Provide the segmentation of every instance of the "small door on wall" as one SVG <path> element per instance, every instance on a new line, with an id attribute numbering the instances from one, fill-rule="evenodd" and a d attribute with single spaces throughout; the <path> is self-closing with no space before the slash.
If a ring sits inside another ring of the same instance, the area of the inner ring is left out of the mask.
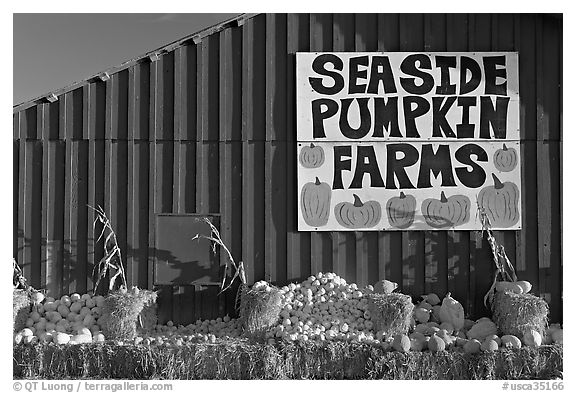
<path id="1" fill-rule="evenodd" d="M 154 275 L 154 285 L 219 285 L 219 262 L 218 247 L 214 254 L 212 244 L 208 239 L 201 238 L 192 240 L 197 234 L 211 236 L 211 228 L 202 218 L 208 218 L 217 229 L 219 225 L 219 216 L 214 216 L 191 214 L 156 214 L 156 221 Z"/>

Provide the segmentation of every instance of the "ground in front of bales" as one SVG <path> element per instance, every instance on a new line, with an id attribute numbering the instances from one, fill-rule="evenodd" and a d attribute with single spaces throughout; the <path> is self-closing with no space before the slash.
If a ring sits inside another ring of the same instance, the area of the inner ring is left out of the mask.
<path id="1" fill-rule="evenodd" d="M 98 344 L 57 345 L 52 343 L 23 344 L 15 345 L 13 360 L 14 379 L 163 379 L 184 380 L 209 379 L 334 379 L 439 380 L 443 379 L 476 380 L 504 379 L 509 380 L 529 379 L 536 380 L 562 378 L 563 350 L 561 345 L 548 345 L 537 348 L 503 349 L 493 352 L 470 354 L 455 350 L 437 352 L 414 352 L 404 353 L 386 350 L 381 347 L 362 343 L 336 342 L 316 342 L 289 343 L 280 340 L 273 344 L 265 344 L 240 338 L 219 341 L 215 343 L 191 343 L 181 346 L 166 345 L 150 346 L 109 342 Z"/>

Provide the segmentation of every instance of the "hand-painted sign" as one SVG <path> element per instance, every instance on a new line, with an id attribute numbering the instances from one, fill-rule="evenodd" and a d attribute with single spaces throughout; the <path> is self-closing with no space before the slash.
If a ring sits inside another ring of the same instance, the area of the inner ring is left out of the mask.
<path id="1" fill-rule="evenodd" d="M 520 229 L 520 161 L 518 71 L 517 53 L 297 53 L 297 109 L 299 230 L 445 230 L 450 229 L 473 230 L 481 229 L 478 207 L 485 211 L 494 229 Z"/>

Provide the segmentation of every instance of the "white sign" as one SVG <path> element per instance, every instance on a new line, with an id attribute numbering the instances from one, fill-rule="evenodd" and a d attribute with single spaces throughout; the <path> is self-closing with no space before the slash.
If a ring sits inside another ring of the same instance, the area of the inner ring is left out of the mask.
<path id="1" fill-rule="evenodd" d="M 478 206 L 485 211 L 494 229 L 521 229 L 521 221 L 518 67 L 517 53 L 297 53 L 297 109 L 299 230 L 476 230 L 481 229 Z"/>

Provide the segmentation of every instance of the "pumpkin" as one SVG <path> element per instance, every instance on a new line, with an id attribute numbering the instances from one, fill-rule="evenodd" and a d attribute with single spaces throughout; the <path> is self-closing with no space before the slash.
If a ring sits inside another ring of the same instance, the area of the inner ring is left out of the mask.
<path id="1" fill-rule="evenodd" d="M 310 143 L 310 146 L 304 146 L 301 150 L 299 157 L 300 164 L 305 168 L 316 168 L 321 167 L 325 160 L 324 150 L 320 146 L 316 146 L 312 143 Z"/>
<path id="2" fill-rule="evenodd" d="M 401 191 L 399 197 L 394 197 L 389 199 L 386 204 L 386 209 L 389 222 L 391 226 L 400 229 L 404 229 L 410 227 L 414 220 L 416 205 L 416 200 L 414 196 L 410 195 L 406 195 Z"/>
<path id="3" fill-rule="evenodd" d="M 438 305 L 441 301 L 439 297 L 434 293 L 429 293 L 431 294 L 423 295 L 422 294 L 422 298 L 428 303 L 432 306 Z"/>
<path id="4" fill-rule="evenodd" d="M 526 281 L 516 281 L 516 284 L 520 287 L 521 287 L 523 291 L 522 293 L 529 293 L 532 288 L 532 286 L 530 282 Z"/>
<path id="5" fill-rule="evenodd" d="M 418 324 L 414 329 L 414 333 L 419 333 L 424 335 L 428 334 L 429 329 L 427 325 L 425 324 Z"/>
<path id="6" fill-rule="evenodd" d="M 482 341 L 489 336 L 497 333 L 497 327 L 493 321 L 489 320 L 482 320 L 473 325 L 468 331 L 467 335 L 469 339 L 477 339 Z"/>
<path id="7" fill-rule="evenodd" d="M 410 350 L 411 346 L 411 342 L 408 336 L 403 334 L 399 334 L 394 337 L 392 344 L 393 349 L 400 352 L 407 352 Z"/>
<path id="8" fill-rule="evenodd" d="M 425 347 L 426 343 L 425 340 L 421 340 L 412 338 L 411 340 L 410 338 L 411 347 L 410 345 L 410 350 L 415 351 L 421 351 L 426 348 Z"/>
<path id="9" fill-rule="evenodd" d="M 491 339 L 487 339 L 483 341 L 480 348 L 482 352 L 490 352 L 497 351 L 499 347 L 497 342 Z"/>
<path id="10" fill-rule="evenodd" d="M 514 226 L 520 220 L 520 215 L 518 207 L 519 195 L 519 190 L 516 184 L 509 182 L 502 183 L 494 174 L 492 174 L 494 185 L 485 187 L 479 192 L 477 202 L 480 209 L 484 210 L 492 227 L 503 228 Z"/>
<path id="11" fill-rule="evenodd" d="M 442 322 L 440 325 L 440 329 L 446 330 L 445 331 L 449 334 L 453 334 L 454 330 L 455 330 L 453 326 L 450 322 Z"/>
<path id="12" fill-rule="evenodd" d="M 513 170 L 517 166 L 518 160 L 518 154 L 514 148 L 509 148 L 503 143 L 503 148 L 498 150 L 494 153 L 493 160 L 496 169 L 502 172 L 509 172 Z"/>
<path id="13" fill-rule="evenodd" d="M 499 346 L 500 346 L 502 342 L 500 337 L 496 334 L 493 334 L 488 336 L 483 340 L 491 340 L 495 341 L 498 345 Z"/>
<path id="14" fill-rule="evenodd" d="M 301 210 L 303 218 L 307 225 L 314 227 L 320 227 L 327 224 L 330 212 L 331 188 L 327 183 L 322 182 L 316 177 L 315 182 L 309 182 L 304 185 L 301 192 Z"/>
<path id="15" fill-rule="evenodd" d="M 430 316 L 430 312 L 426 309 L 421 307 L 417 307 L 414 311 L 414 319 L 420 323 L 425 323 L 429 321 Z"/>
<path id="16" fill-rule="evenodd" d="M 394 282 L 392 282 L 388 280 L 381 280 L 374 284 L 374 292 L 376 293 L 387 294 L 392 293 L 397 287 L 398 289 L 398 284 Z"/>
<path id="17" fill-rule="evenodd" d="M 505 335 L 501 337 L 501 342 L 503 347 L 508 348 L 521 348 L 522 344 L 519 338 L 513 335 Z"/>
<path id="18" fill-rule="evenodd" d="M 462 305 L 452 297 L 449 291 L 442 302 L 442 305 L 440 309 L 439 314 L 441 322 L 447 322 L 451 324 L 454 330 L 459 330 L 463 328 L 464 324 L 464 310 Z"/>
<path id="19" fill-rule="evenodd" d="M 523 287 L 517 284 L 516 282 L 498 281 L 495 286 L 495 290 L 498 292 L 512 292 L 518 294 L 522 294 L 523 292 Z"/>
<path id="20" fill-rule="evenodd" d="M 432 305 L 425 301 L 423 301 L 419 303 L 417 307 L 423 308 L 427 310 L 431 311 L 433 307 Z"/>
<path id="21" fill-rule="evenodd" d="M 433 334 L 430 338 L 428 342 L 428 349 L 432 352 L 437 352 L 444 351 L 446 347 L 446 344 L 444 340 L 435 334 Z"/>
<path id="22" fill-rule="evenodd" d="M 478 353 L 480 350 L 481 346 L 481 342 L 476 339 L 472 339 L 468 341 L 464 344 L 463 348 L 466 353 Z"/>
<path id="23" fill-rule="evenodd" d="M 454 337 L 449 334 L 448 333 L 447 331 L 443 329 L 439 329 L 439 331 L 434 333 L 435 335 L 439 337 L 445 342 L 446 346 L 447 347 L 451 346 L 454 343 L 455 339 Z"/>
<path id="24" fill-rule="evenodd" d="M 375 201 L 370 201 L 362 202 L 357 194 L 353 194 L 354 199 L 354 203 L 346 202 L 341 202 L 336 205 L 334 209 L 334 213 L 337 221 L 342 227 L 353 229 L 371 228 L 377 225 L 381 217 L 381 206 L 379 202 Z"/>
<path id="25" fill-rule="evenodd" d="M 32 292 L 31 299 L 33 303 L 33 304 L 37 305 L 41 303 L 44 299 L 44 294 L 38 291 Z"/>
<path id="26" fill-rule="evenodd" d="M 529 329 L 524 333 L 523 337 L 523 341 L 526 346 L 535 347 L 539 347 L 542 343 L 542 338 L 540 334 L 540 333 L 533 329 Z"/>
<path id="27" fill-rule="evenodd" d="M 415 331 L 409 335 L 409 338 L 412 340 L 416 339 L 418 340 L 425 341 L 426 337 L 423 333 Z"/>
<path id="28" fill-rule="evenodd" d="M 423 200 L 421 207 L 422 214 L 427 224 L 434 228 L 445 228 L 459 226 L 469 221 L 470 213 L 470 202 L 469 198 L 463 195 L 456 195 L 446 198 L 445 193 L 442 191 L 439 199 L 430 198 Z"/>
<path id="29" fill-rule="evenodd" d="M 70 335 L 66 334 L 68 333 L 61 332 L 59 332 L 54 335 L 53 336 L 53 342 L 57 344 L 68 344 L 70 340 Z"/>

